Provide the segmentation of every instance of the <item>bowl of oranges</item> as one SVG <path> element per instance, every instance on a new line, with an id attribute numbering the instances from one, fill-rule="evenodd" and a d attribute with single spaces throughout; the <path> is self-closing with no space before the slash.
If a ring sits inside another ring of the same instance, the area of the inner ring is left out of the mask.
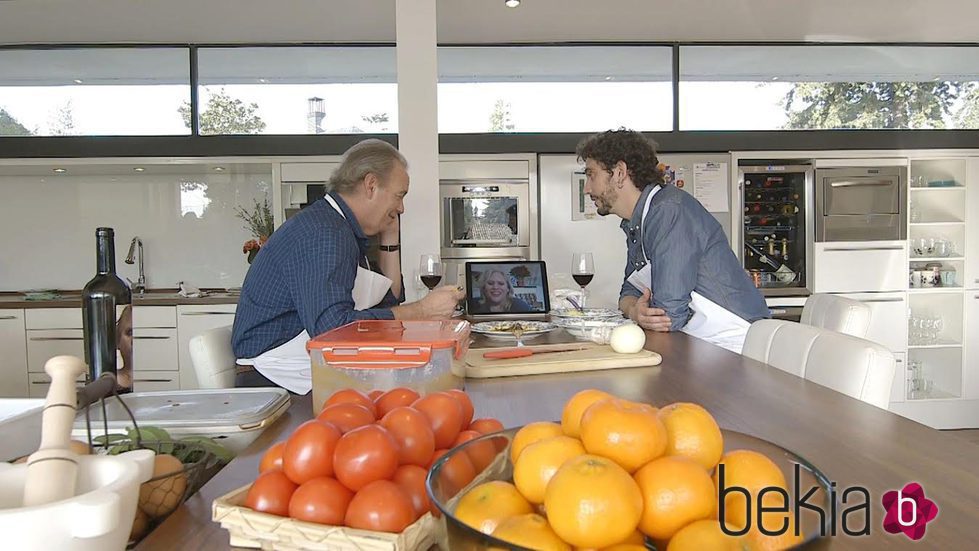
<path id="1" fill-rule="evenodd" d="M 828 478 L 802 457 L 763 439 L 720 428 L 707 410 L 694 403 L 675 403 L 659 407 L 618 398 L 600 390 L 583 390 L 566 402 L 560 422 L 537 422 L 472 439 L 451 450 L 432 465 L 426 481 L 429 496 L 444 525 L 442 548 L 457 550 L 505 549 L 637 551 L 641 550 L 678 551 L 709 549 L 754 550 L 790 549 L 807 544 L 829 533 L 834 495 Z M 486 465 L 473 480 L 459 475 L 460 464 Z M 795 508 L 797 498 L 811 507 Z"/>

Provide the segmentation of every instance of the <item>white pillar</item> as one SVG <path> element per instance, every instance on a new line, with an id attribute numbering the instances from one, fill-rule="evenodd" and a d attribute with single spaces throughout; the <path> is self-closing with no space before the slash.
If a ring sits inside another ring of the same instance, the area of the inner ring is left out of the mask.
<path id="1" fill-rule="evenodd" d="M 436 0 L 396 0 L 396 34 L 399 129 L 399 149 L 409 162 L 410 189 L 405 202 L 405 214 L 401 217 L 402 269 L 404 275 L 407 301 L 416 300 L 419 296 L 417 272 L 420 254 L 439 252 L 438 141 L 437 114 L 437 33 Z"/>

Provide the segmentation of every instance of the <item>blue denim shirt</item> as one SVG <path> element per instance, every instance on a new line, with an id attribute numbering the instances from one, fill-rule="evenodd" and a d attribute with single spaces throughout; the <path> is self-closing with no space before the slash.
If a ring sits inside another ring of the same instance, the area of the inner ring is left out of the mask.
<path id="1" fill-rule="evenodd" d="M 770 312 L 761 293 L 753 285 L 734 254 L 718 221 L 693 197 L 672 185 L 666 185 L 653 197 L 644 225 L 640 227 L 646 200 L 653 187 L 646 185 L 630 219 L 622 221 L 621 226 L 625 234 L 628 251 L 623 284 L 620 293 L 620 299 L 625 296 L 640 296 L 642 292 L 627 281 L 630 274 L 647 264 L 641 247 L 644 243 L 646 255 L 651 259 L 651 280 L 648 284 L 652 294 L 651 306 L 664 309 L 672 321 L 672 330 L 681 330 L 693 315 L 690 307 L 691 293 L 695 291 L 749 322 L 770 317 Z"/>
<path id="2" fill-rule="evenodd" d="M 338 194 L 330 193 L 346 217 L 342 217 L 325 199 L 320 199 L 305 208 L 275 231 L 256 256 L 245 278 L 234 321 L 232 343 L 236 358 L 253 358 L 290 340 L 304 330 L 312 337 L 355 320 L 368 319 L 393 319 L 392 307 L 401 301 L 390 290 L 377 308 L 355 311 L 352 293 L 358 266 L 367 268 L 366 255 L 369 241 L 347 204 Z"/>

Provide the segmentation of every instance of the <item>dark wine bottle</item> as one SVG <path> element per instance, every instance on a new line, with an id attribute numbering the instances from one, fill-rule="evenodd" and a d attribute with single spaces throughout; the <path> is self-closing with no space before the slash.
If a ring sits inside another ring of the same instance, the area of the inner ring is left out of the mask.
<path id="1" fill-rule="evenodd" d="M 97 274 L 85 286 L 82 292 L 82 305 L 85 358 L 89 368 L 89 378 L 94 381 L 103 373 L 111 373 L 117 377 L 117 392 L 131 392 L 133 376 L 132 297 L 130 288 L 115 274 L 114 232 L 112 228 L 101 227 L 96 229 L 97 256 Z M 122 354 L 122 366 L 117 363 L 117 350 Z"/>

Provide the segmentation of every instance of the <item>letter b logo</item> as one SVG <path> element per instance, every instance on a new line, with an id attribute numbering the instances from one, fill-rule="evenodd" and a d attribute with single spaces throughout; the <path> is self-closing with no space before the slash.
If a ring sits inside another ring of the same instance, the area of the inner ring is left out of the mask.
<path id="1" fill-rule="evenodd" d="M 917 523 L 917 503 L 913 498 L 904 496 L 901 491 L 897 491 L 897 509 L 898 523 L 902 526 L 908 527 L 913 526 Z M 906 509 L 910 518 L 906 520 Z M 910 504 L 909 508 L 905 507 L 905 503 Z"/>

